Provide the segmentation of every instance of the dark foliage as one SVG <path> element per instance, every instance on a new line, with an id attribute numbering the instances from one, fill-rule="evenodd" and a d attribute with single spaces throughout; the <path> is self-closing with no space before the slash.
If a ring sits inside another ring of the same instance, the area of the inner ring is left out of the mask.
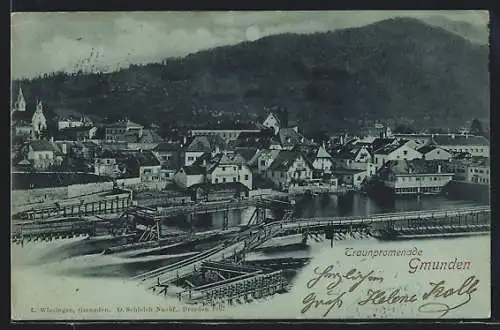
<path id="1" fill-rule="evenodd" d="M 265 107 L 280 105 L 290 110 L 290 117 L 299 120 L 307 131 L 336 129 L 359 125 L 357 118 L 406 120 L 422 126 L 432 124 L 441 127 L 468 120 L 472 111 L 478 118 L 489 117 L 488 80 L 488 46 L 477 45 L 445 30 L 427 25 L 415 19 L 399 18 L 376 23 L 363 27 L 309 35 L 288 34 L 266 37 L 254 42 L 248 42 L 204 51 L 181 58 L 167 59 L 161 63 L 130 67 L 113 73 L 77 74 L 56 73 L 28 81 L 15 81 L 13 91 L 21 84 L 29 103 L 38 98 L 45 100 L 50 109 L 69 109 L 101 117 L 126 116 L 140 123 L 157 122 L 164 130 L 197 122 L 209 123 L 215 121 L 212 112 L 228 113 L 246 119 L 260 115 Z"/>

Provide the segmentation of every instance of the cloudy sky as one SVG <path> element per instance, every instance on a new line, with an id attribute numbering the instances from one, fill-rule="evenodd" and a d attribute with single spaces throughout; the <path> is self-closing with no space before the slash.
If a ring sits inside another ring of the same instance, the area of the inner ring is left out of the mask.
<path id="1" fill-rule="evenodd" d="M 46 13 L 16 13 L 12 15 L 12 78 L 33 77 L 40 74 L 62 70 L 69 71 L 88 66 L 85 61 L 100 70 L 109 71 L 131 64 L 137 64 L 160 61 L 166 57 L 181 56 L 207 48 L 238 43 L 247 40 L 255 40 L 265 36 L 287 32 L 298 33 L 318 32 L 365 25 L 380 20 L 397 16 L 426 17 L 439 15 L 452 20 L 464 21 L 475 25 L 486 26 L 488 21 L 488 13 L 483 11 L 440 11 L 424 12 L 409 11 L 399 12 L 395 11 L 291 12 L 260 12 L 114 12 Z"/>

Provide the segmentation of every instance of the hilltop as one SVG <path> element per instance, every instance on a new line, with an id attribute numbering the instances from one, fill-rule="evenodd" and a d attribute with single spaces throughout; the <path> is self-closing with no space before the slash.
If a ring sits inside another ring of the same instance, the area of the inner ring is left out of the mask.
<path id="1" fill-rule="evenodd" d="M 170 126 L 192 123 L 194 115 L 197 122 L 215 120 L 208 112 L 230 113 L 243 119 L 260 115 L 265 107 L 279 105 L 288 108 L 292 116 L 301 121 L 306 130 L 322 128 L 331 130 L 341 127 L 355 127 L 363 124 L 359 120 L 395 119 L 423 126 L 461 123 L 474 117 L 489 118 L 488 46 L 474 43 L 444 29 L 432 26 L 412 18 L 396 18 L 357 28 L 305 35 L 287 34 L 270 36 L 254 41 L 202 51 L 182 58 L 168 59 L 161 63 L 130 67 L 113 73 L 81 74 L 68 74 L 60 73 L 31 80 L 13 82 L 13 93 L 21 83 L 29 104 L 37 98 L 44 100 L 50 110 L 67 109 L 104 117 L 127 115 L 138 121 L 153 121 Z"/>

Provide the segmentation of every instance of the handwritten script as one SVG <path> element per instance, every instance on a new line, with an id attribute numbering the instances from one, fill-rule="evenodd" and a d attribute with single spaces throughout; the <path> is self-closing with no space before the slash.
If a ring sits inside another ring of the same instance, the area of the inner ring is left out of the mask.
<path id="1" fill-rule="evenodd" d="M 356 303 L 358 306 L 375 305 L 386 305 L 419 304 L 417 312 L 431 314 L 435 317 L 443 317 L 451 311 L 459 308 L 467 304 L 471 301 L 473 293 L 477 291 L 480 281 L 474 275 L 465 279 L 459 287 L 452 287 L 444 280 L 436 282 L 428 282 L 428 288 L 421 294 L 404 292 L 399 288 L 387 290 L 379 287 L 385 281 L 384 277 L 377 275 L 374 270 L 363 272 L 355 268 L 345 272 L 335 270 L 333 264 L 323 268 L 317 266 L 314 270 L 314 276 L 307 282 L 306 286 L 310 291 L 302 300 L 303 307 L 300 313 L 305 314 L 313 309 L 320 309 L 324 318 L 335 308 L 340 309 L 347 298 L 357 292 L 359 297 Z"/>

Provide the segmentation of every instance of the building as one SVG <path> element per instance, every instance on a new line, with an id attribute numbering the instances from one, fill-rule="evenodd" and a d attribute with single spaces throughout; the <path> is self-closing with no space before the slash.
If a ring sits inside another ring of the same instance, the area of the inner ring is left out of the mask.
<path id="1" fill-rule="evenodd" d="M 59 166 L 62 161 L 62 154 L 55 144 L 51 141 L 43 140 L 31 140 L 28 145 L 27 158 L 36 170 L 46 170 L 54 166 Z"/>
<path id="2" fill-rule="evenodd" d="M 397 138 L 401 140 L 412 141 L 420 145 L 425 145 L 431 143 L 432 141 L 433 134 L 393 134 L 392 136 Z"/>
<path id="3" fill-rule="evenodd" d="M 73 128 L 86 127 L 93 126 L 93 123 L 89 118 L 81 116 L 79 117 L 72 116 L 68 116 L 68 117 L 59 118 L 57 121 L 57 126 L 58 130 L 68 129 L 69 128 Z"/>
<path id="4" fill-rule="evenodd" d="M 445 185 L 453 179 L 454 173 L 447 173 L 439 162 L 429 161 L 421 159 L 415 159 L 413 160 L 391 160 L 385 163 L 383 167 L 379 172 L 379 176 L 385 186 L 389 188 L 397 195 L 410 194 L 436 194 L 440 193 Z"/>
<path id="5" fill-rule="evenodd" d="M 123 172 L 119 167 L 118 160 L 120 157 L 119 155 L 108 150 L 105 150 L 95 158 L 94 161 L 94 172 L 96 175 L 110 177 L 115 178 L 120 176 Z"/>
<path id="6" fill-rule="evenodd" d="M 47 129 L 47 121 L 43 111 L 43 106 L 40 100 L 38 101 L 34 112 L 27 111 L 26 104 L 22 90 L 21 88 L 12 110 L 12 125 L 15 136 L 24 136 L 33 139 L 40 139 Z"/>
<path id="7" fill-rule="evenodd" d="M 312 164 L 314 168 L 315 169 L 322 172 L 323 173 L 331 173 L 333 166 L 332 156 L 326 151 L 324 144 L 319 147 L 313 160 L 312 159 Z"/>
<path id="8" fill-rule="evenodd" d="M 145 151 L 143 152 L 135 152 L 128 156 L 123 162 L 130 173 L 135 177 L 140 177 L 141 182 L 148 182 L 161 181 L 164 179 L 161 174 L 161 165 L 159 159 L 150 151 Z"/>
<path id="9" fill-rule="evenodd" d="M 176 143 L 163 142 L 159 144 L 152 150 L 160 161 L 162 167 L 174 170 L 178 170 L 181 166 L 181 144 Z"/>
<path id="10" fill-rule="evenodd" d="M 350 144 L 341 149 L 338 153 L 333 156 L 333 162 L 335 169 L 358 169 L 365 170 L 368 168 L 368 164 L 372 164 L 372 157 L 366 146 L 359 144 Z"/>
<path id="11" fill-rule="evenodd" d="M 490 165 L 487 159 L 483 159 L 481 160 L 476 160 L 472 163 L 467 166 L 466 173 L 466 181 L 468 182 L 486 185 L 490 185 Z"/>
<path id="12" fill-rule="evenodd" d="M 266 177 L 272 181 L 276 187 L 278 187 L 283 190 L 287 190 L 291 184 L 310 181 L 313 177 L 314 167 L 301 153 L 296 151 L 282 150 L 279 153 L 266 171 Z"/>
<path id="13" fill-rule="evenodd" d="M 452 157 L 451 153 L 439 147 L 429 144 L 431 145 L 426 145 L 421 147 L 416 150 L 420 152 L 425 160 L 438 160 L 449 161 Z"/>
<path id="14" fill-rule="evenodd" d="M 143 132 L 143 126 L 126 119 L 127 120 L 121 120 L 111 124 L 105 125 L 105 141 L 114 141 L 119 142 L 126 141 L 126 137 L 130 134 L 137 135 L 135 136 L 141 137 Z"/>
<path id="15" fill-rule="evenodd" d="M 490 152 L 489 141 L 485 137 L 481 136 L 467 135 L 469 134 L 461 135 L 455 134 L 447 135 L 435 134 L 432 139 L 435 144 L 441 148 L 446 150 L 450 152 L 466 152 L 470 154 L 474 157 L 489 157 Z"/>
<path id="16" fill-rule="evenodd" d="M 258 173 L 264 175 L 269 167 L 273 162 L 280 152 L 280 150 L 276 150 L 272 149 L 273 150 L 261 150 L 250 165 L 257 168 Z"/>
<path id="17" fill-rule="evenodd" d="M 397 144 L 391 144 L 387 145 L 375 150 L 374 155 L 374 163 L 377 169 L 380 169 L 385 163 L 389 161 L 405 160 L 422 159 L 422 154 L 416 150 L 409 147 L 403 143 L 399 143 Z"/>
<path id="18" fill-rule="evenodd" d="M 195 161 L 206 153 L 209 153 L 213 155 L 218 153 L 222 150 L 224 150 L 226 145 L 220 136 L 216 135 L 208 135 L 204 136 L 200 135 L 201 136 L 194 136 L 187 141 L 186 145 L 182 148 L 181 153 L 181 162 L 184 166 L 188 166 L 192 165 Z"/>
<path id="19" fill-rule="evenodd" d="M 209 184 L 213 185 L 231 183 L 238 183 L 244 185 L 248 190 L 252 190 L 252 173 L 244 158 L 236 153 L 228 153 L 224 152 L 213 156 L 209 153 L 206 153 L 201 157 L 196 160 L 192 166 L 186 166 L 177 173 L 175 180 L 181 188 L 189 188 L 194 185 L 205 184 Z"/>
<path id="20" fill-rule="evenodd" d="M 126 148 L 129 150 L 135 150 L 139 151 L 146 150 L 151 150 L 155 148 L 164 141 L 162 137 L 153 130 L 149 129 L 144 129 L 137 131 L 131 130 L 127 132 L 122 136 L 122 141 L 126 142 Z"/>
<path id="21" fill-rule="evenodd" d="M 63 128 L 58 131 L 57 138 L 59 140 L 66 140 L 83 141 L 93 139 L 95 138 L 97 131 L 97 127 L 91 126 L 79 126 L 77 127 L 71 127 Z"/>
<path id="22" fill-rule="evenodd" d="M 197 165 L 188 165 L 190 166 L 185 166 L 180 169 L 176 172 L 174 176 L 174 180 L 177 186 L 184 189 L 188 188 L 197 184 L 201 184 L 205 183 L 206 173 L 206 167 Z"/>
<path id="23" fill-rule="evenodd" d="M 368 176 L 368 173 L 366 169 L 342 168 L 344 169 L 335 169 L 333 173 L 338 179 L 338 184 L 342 186 L 346 186 L 351 187 L 360 188 L 365 181 Z"/>
<path id="24" fill-rule="evenodd" d="M 279 130 L 278 136 L 283 150 L 291 150 L 296 147 L 305 144 L 309 144 L 309 140 L 308 142 L 303 135 L 298 132 L 293 128 L 283 128 Z"/>
<path id="25" fill-rule="evenodd" d="M 278 133 L 282 126 L 279 117 L 276 113 L 270 112 L 266 117 L 262 123 L 263 126 L 267 128 L 272 129 L 275 135 L 278 134 Z"/>
<path id="26" fill-rule="evenodd" d="M 241 133 L 260 133 L 260 129 L 251 124 L 241 123 L 232 123 L 227 125 L 221 124 L 211 126 L 202 128 L 191 129 L 189 132 L 190 136 L 205 136 L 212 135 L 219 136 L 226 144 L 230 141 L 237 140 Z"/>
<path id="27" fill-rule="evenodd" d="M 213 184 L 224 183 L 240 183 L 250 190 L 252 189 L 252 173 L 244 158 L 238 154 L 230 153 L 221 153 L 213 156 L 207 167 L 207 175 L 206 182 Z"/>

